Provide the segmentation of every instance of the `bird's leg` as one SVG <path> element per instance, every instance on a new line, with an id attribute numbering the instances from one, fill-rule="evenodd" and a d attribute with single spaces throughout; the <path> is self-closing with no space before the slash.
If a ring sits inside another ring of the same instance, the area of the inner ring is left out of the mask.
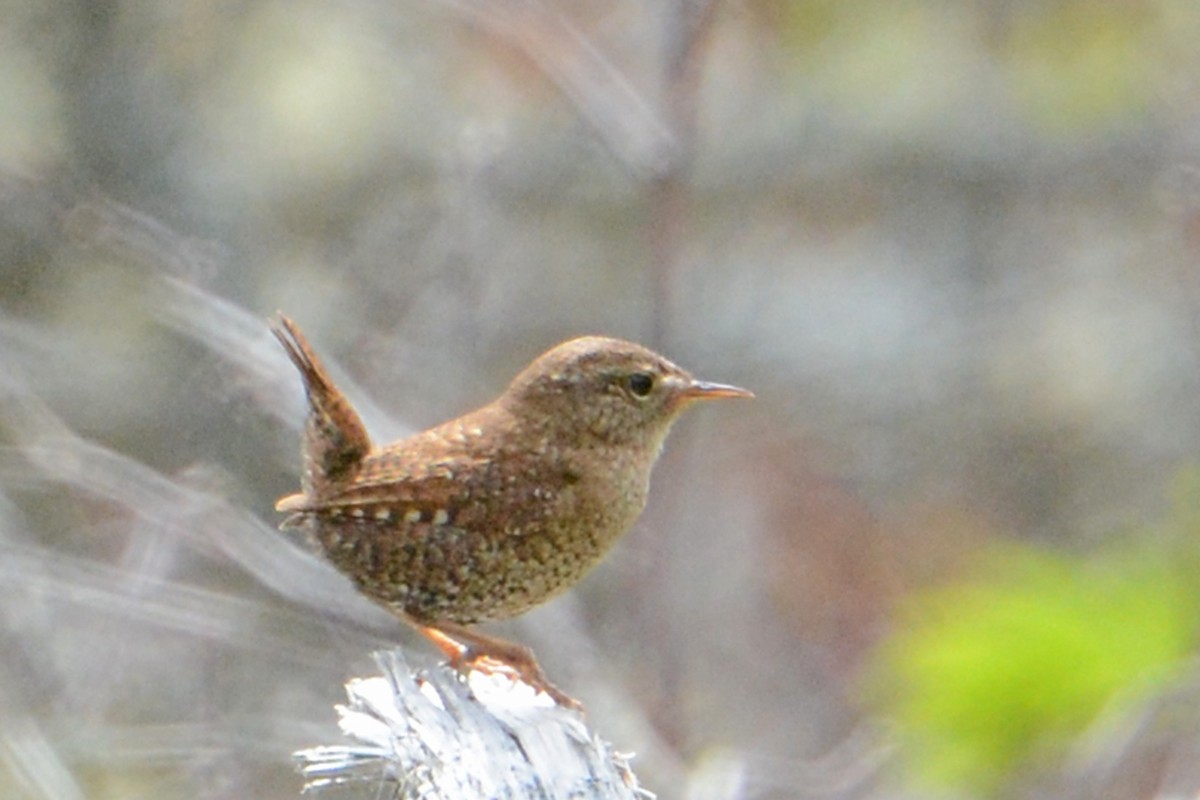
<path id="1" fill-rule="evenodd" d="M 435 625 L 426 625 L 414 622 L 414 626 L 437 646 L 448 658 L 452 667 L 460 671 L 477 670 L 486 674 L 503 673 L 513 676 L 538 691 L 544 692 L 558 705 L 582 711 L 582 704 L 560 690 L 546 678 L 532 651 L 528 647 L 506 640 L 486 635 L 457 624 L 440 622 Z"/>

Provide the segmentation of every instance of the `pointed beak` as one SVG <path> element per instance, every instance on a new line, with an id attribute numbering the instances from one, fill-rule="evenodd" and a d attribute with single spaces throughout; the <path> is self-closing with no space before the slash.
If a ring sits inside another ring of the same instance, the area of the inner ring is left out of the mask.
<path id="1" fill-rule="evenodd" d="M 754 394 L 751 391 L 731 385 L 695 380 L 683 390 L 682 396 L 690 400 L 725 398 L 753 398 Z"/>

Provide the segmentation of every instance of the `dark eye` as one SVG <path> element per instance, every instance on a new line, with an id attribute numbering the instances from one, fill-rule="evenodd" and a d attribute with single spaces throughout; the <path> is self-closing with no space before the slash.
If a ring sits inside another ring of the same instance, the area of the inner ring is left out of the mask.
<path id="1" fill-rule="evenodd" d="M 638 397 L 646 397 L 652 391 L 654 384 L 654 376 L 646 372 L 636 372 L 629 376 L 628 381 L 628 386 L 631 393 Z"/>

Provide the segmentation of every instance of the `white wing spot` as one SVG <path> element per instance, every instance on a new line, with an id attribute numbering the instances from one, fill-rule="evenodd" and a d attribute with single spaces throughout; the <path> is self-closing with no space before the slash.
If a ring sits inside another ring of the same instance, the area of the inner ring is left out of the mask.
<path id="1" fill-rule="evenodd" d="M 434 515 L 432 521 L 435 526 L 445 525 L 449 519 L 449 513 L 444 509 L 438 509 Z"/>
<path id="2" fill-rule="evenodd" d="M 391 517 L 391 509 L 387 507 L 381 507 L 376 510 L 374 515 L 376 520 L 381 522 L 389 520 Z"/>
<path id="3" fill-rule="evenodd" d="M 351 512 L 354 517 L 360 519 L 365 516 L 365 510 L 360 507 L 355 507 Z"/>
<path id="4" fill-rule="evenodd" d="M 421 520 L 422 514 L 420 510 L 415 508 L 411 508 L 406 513 L 404 517 L 404 522 L 411 524 L 419 522 Z"/>

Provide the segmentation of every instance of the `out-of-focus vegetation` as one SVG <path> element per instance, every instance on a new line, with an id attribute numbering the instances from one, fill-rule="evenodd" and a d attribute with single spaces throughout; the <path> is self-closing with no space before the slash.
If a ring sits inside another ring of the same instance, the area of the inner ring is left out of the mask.
<path id="1" fill-rule="evenodd" d="M 299 320 L 382 440 L 444 419 L 491 398 L 533 355 L 569 335 L 599 332 L 645 341 L 703 376 L 753 388 L 755 402 L 703 410 L 683 421 L 666 449 L 644 521 L 580 589 L 502 630 L 534 646 L 554 681 L 585 701 L 597 730 L 628 751 L 644 784 L 669 798 L 913 797 L 899 764 L 962 796 L 1176 798 L 1200 792 L 1200 705 L 1192 663 L 1194 496 L 1163 512 L 1168 487 L 1200 451 L 1200 4 L 1192 0 L 744 0 L 8 0 L 0 5 L 0 798 L 294 797 L 290 751 L 337 737 L 330 711 L 345 678 L 373 670 L 368 651 L 405 635 L 275 529 L 274 498 L 297 487 L 300 386 L 263 322 L 277 308 Z"/>
<path id="2" fill-rule="evenodd" d="M 1159 526 L 1142 528 L 1093 554 L 1069 555 L 1010 544 L 981 553 L 970 576 L 950 586 L 921 591 L 904 603 L 897 630 L 886 640 L 871 678 L 875 700 L 894 717 L 911 768 L 929 784 L 995 795 L 1006 784 L 1060 762 L 1088 728 L 1142 704 L 1182 680 L 1194 680 L 1194 653 L 1200 626 L 1200 537 L 1200 473 L 1191 471 L 1172 515 Z M 1185 712 L 1192 727 L 1200 721 L 1196 714 Z"/>

